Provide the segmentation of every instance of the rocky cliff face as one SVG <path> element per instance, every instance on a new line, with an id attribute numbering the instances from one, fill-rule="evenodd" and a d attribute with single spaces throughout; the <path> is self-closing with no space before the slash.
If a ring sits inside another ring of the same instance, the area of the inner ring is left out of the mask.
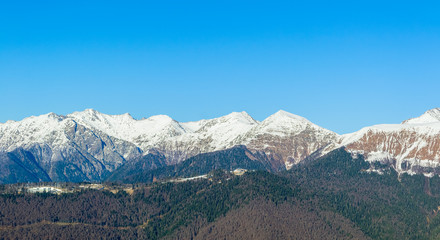
<path id="1" fill-rule="evenodd" d="M 433 109 L 426 112 L 418 118 L 409 119 L 399 124 L 390 124 L 371 126 L 354 133 L 342 136 L 342 140 L 341 145 L 344 145 L 348 151 L 364 154 L 367 161 L 390 164 L 400 173 L 406 172 L 411 174 L 420 173 L 430 176 L 440 173 L 440 109 Z"/>

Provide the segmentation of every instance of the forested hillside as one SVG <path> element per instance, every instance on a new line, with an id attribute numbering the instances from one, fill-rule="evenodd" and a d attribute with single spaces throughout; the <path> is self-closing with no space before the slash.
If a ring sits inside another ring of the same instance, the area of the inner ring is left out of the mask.
<path id="1" fill-rule="evenodd" d="M 91 238 L 156 239 L 310 239 L 436 239 L 440 236 L 440 218 L 437 213 L 440 205 L 440 179 L 420 176 L 399 175 L 390 168 L 382 175 L 365 171 L 371 166 L 360 157 L 354 158 L 343 149 L 339 149 L 322 158 L 298 166 L 290 171 L 278 175 L 263 171 L 248 172 L 241 176 L 236 176 L 222 170 L 211 171 L 208 179 L 174 183 L 134 184 L 135 191 L 131 193 L 123 191 L 115 193 L 99 190 L 85 190 L 80 192 L 57 195 L 51 194 L 0 194 L 0 238 L 25 238 L 29 239 L 42 238 L 81 239 Z"/>
<path id="2" fill-rule="evenodd" d="M 264 164 L 264 162 L 260 161 L 244 146 L 238 146 L 226 150 L 222 150 L 209 153 L 205 153 L 197 155 L 175 165 L 158 167 L 151 169 L 151 167 L 145 168 L 144 165 L 151 166 L 146 163 L 157 161 L 155 160 L 161 157 L 150 154 L 143 158 L 142 158 L 135 162 L 131 162 L 124 165 L 111 174 L 106 181 L 115 182 L 133 183 L 142 182 L 147 183 L 159 180 L 181 177 L 188 177 L 206 174 L 214 170 L 220 169 L 230 171 L 240 168 L 251 170 L 271 170 L 269 163 Z"/>

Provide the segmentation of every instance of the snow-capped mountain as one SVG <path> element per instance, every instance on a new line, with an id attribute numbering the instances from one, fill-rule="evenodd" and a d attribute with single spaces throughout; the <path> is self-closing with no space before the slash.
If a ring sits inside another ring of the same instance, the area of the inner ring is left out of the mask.
<path id="1" fill-rule="evenodd" d="M 436 108 L 428 111 L 419 117 L 404 121 L 400 124 L 383 124 L 364 128 L 357 132 L 350 134 L 343 135 L 341 145 L 346 146 L 346 149 L 354 153 L 360 153 L 364 155 L 366 160 L 372 162 L 380 162 L 390 164 L 400 173 L 406 172 L 411 174 L 418 173 L 423 173 L 429 176 L 440 173 L 440 109 Z"/>
<path id="2" fill-rule="evenodd" d="M 218 118 L 193 122 L 180 123 L 165 115 L 159 115 L 140 120 L 136 120 L 128 114 L 118 115 L 111 115 L 103 114 L 91 109 L 88 109 L 82 112 L 77 112 L 67 115 L 67 117 L 90 128 L 107 134 L 113 137 L 135 144 L 146 153 L 151 150 L 158 151 L 166 156 L 168 164 L 173 164 L 184 160 L 189 157 L 202 153 L 214 151 L 232 147 L 239 144 L 234 142 L 234 139 L 246 132 L 253 126 L 258 123 L 245 112 L 238 113 L 234 112 L 228 115 Z"/>
<path id="3" fill-rule="evenodd" d="M 160 142 L 156 142 L 154 148 L 167 156 L 168 164 L 174 164 L 201 153 L 205 153 L 230 148 L 237 145 L 242 145 L 236 139 L 249 131 L 253 127 L 259 123 L 245 112 L 234 112 L 230 114 L 222 117 L 194 122 L 182 123 L 181 124 L 186 130 L 186 134 L 177 135 Z"/>
<path id="4" fill-rule="evenodd" d="M 47 176 L 34 173 L 35 166 L 41 168 L 51 178 L 48 180 L 61 181 L 99 180 L 104 175 L 112 171 L 122 164 L 126 159 L 135 158 L 141 156 L 141 151 L 138 147 L 131 143 L 108 135 L 102 132 L 94 130 L 77 122 L 69 117 L 50 113 L 40 116 L 27 118 L 21 121 L 9 121 L 0 125 L 0 151 L 3 157 L 0 161 L 3 167 L 0 171 L 0 179 L 6 174 L 10 174 L 19 169 L 32 174 L 34 179 L 41 180 Z M 29 162 L 32 163 L 30 167 Z"/>
<path id="5" fill-rule="evenodd" d="M 287 169 L 309 158 L 313 159 L 339 147 L 345 147 L 349 152 L 364 154 L 366 161 L 383 163 L 393 166 L 398 172 L 423 173 L 427 175 L 440 174 L 440 109 L 431 109 L 419 117 L 407 120 L 399 124 L 384 124 L 364 128 L 357 132 L 340 136 L 333 132 L 318 126 L 304 118 L 284 111 L 279 111 L 261 122 L 255 120 L 245 112 L 235 112 L 218 118 L 191 122 L 179 122 L 165 115 L 159 115 L 140 120 L 136 120 L 128 114 L 116 115 L 107 115 L 91 109 L 62 116 L 52 113 L 27 118 L 21 121 L 9 121 L 0 125 L 0 182 L 35 181 L 96 181 L 101 180 L 125 163 L 142 159 L 142 168 L 146 169 L 179 163 L 198 154 L 228 149 L 242 144 L 252 152 L 252 157 L 274 171 Z M 158 157 L 144 157 L 150 153 Z"/>
<path id="6" fill-rule="evenodd" d="M 67 115 L 67 117 L 91 129 L 97 130 L 113 137 L 136 144 L 139 147 L 145 150 L 155 147 L 159 143 L 171 137 L 174 137 L 185 133 L 186 129 L 180 125 L 180 123 L 165 115 L 161 115 L 153 116 L 149 118 L 140 120 L 136 120 L 129 115 L 128 113 L 120 115 L 110 115 L 104 114 L 92 109 L 88 109 L 82 112 L 77 112 Z"/>
<path id="7" fill-rule="evenodd" d="M 249 131 L 237 140 L 238 143 L 245 145 L 251 150 L 260 152 L 267 157 L 275 169 L 289 169 L 294 165 L 302 161 L 318 151 L 323 151 L 320 154 L 324 153 L 326 147 L 332 147 L 338 140 L 339 136 L 333 132 L 318 126 L 306 119 L 302 117 L 280 110 L 249 130 Z"/>
<path id="8" fill-rule="evenodd" d="M 10 121 L 0 125 L 0 150 L 7 158 L 8 166 L 12 164 L 25 165 L 16 162 L 24 157 L 13 157 L 4 153 L 12 153 L 18 150 L 27 152 L 35 159 L 35 163 L 45 171 L 52 180 L 98 180 L 124 163 L 140 157 L 151 152 L 159 154 L 165 157 L 165 164 L 175 164 L 195 155 L 229 148 L 239 145 L 245 145 L 259 156 L 260 160 L 270 164 L 274 170 L 286 169 L 301 161 L 315 152 L 335 142 L 338 138 L 337 134 L 317 126 L 303 118 L 286 112 L 280 111 L 261 122 L 255 120 L 245 112 L 234 112 L 228 115 L 218 118 L 193 122 L 180 123 L 165 115 L 153 116 L 145 119 L 137 120 L 133 118 L 128 114 L 116 115 L 107 115 L 91 109 L 63 116 L 52 113 L 35 117 L 30 117 L 18 122 Z"/>

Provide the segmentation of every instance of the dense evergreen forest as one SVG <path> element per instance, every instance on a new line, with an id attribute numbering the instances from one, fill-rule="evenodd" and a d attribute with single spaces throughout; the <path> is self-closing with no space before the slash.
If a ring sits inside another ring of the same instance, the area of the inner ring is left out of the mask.
<path id="1" fill-rule="evenodd" d="M 229 149 L 200 154 L 189 158 L 179 164 L 168 166 L 163 166 L 152 168 L 150 163 L 155 162 L 159 156 L 151 154 L 134 162 L 130 162 L 120 167 L 107 178 L 107 181 L 113 182 L 134 183 L 142 182 L 147 183 L 152 182 L 156 179 L 165 179 L 179 177 L 188 177 L 206 174 L 214 170 L 219 169 L 230 171 L 238 168 L 242 168 L 250 170 L 272 170 L 267 162 L 266 164 L 256 160 L 252 153 L 244 146 L 237 146 Z M 158 164 L 153 165 L 158 166 Z"/>
<path id="2" fill-rule="evenodd" d="M 356 159 L 342 149 L 338 149 L 320 159 L 300 165 L 289 171 L 278 174 L 260 170 L 248 172 L 241 176 L 236 176 L 219 168 L 210 172 L 209 179 L 202 179 L 193 181 L 140 184 L 132 193 L 121 191 L 114 193 L 103 190 L 85 190 L 78 192 L 63 194 L 0 194 L 0 239 L 88 239 L 93 238 L 116 239 L 440 239 L 440 233 L 440 181 L 439 177 L 427 178 L 421 175 L 398 175 L 392 168 L 386 169 L 383 175 L 365 171 L 371 167 L 359 155 Z M 198 160 L 194 158 L 193 163 L 182 169 L 197 169 Z"/>

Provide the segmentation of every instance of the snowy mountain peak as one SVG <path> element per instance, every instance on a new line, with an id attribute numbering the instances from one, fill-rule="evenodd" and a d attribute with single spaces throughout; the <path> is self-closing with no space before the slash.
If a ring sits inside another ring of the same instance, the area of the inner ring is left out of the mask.
<path id="1" fill-rule="evenodd" d="M 98 111 L 94 109 L 85 109 L 85 110 L 80 113 L 86 114 L 93 115 L 98 115 L 102 114 Z"/>
<path id="2" fill-rule="evenodd" d="M 331 131 L 314 124 L 305 118 L 282 110 L 281 110 L 270 116 L 263 121 L 257 126 L 253 129 L 251 135 L 256 135 L 267 134 L 281 136 L 288 136 L 295 135 L 305 130 L 310 130 L 321 135 L 330 135 L 335 137 L 338 135 Z"/>
<path id="3" fill-rule="evenodd" d="M 9 150 L 26 145 L 31 145 L 36 142 L 51 142 L 59 144 L 63 144 L 66 140 L 62 131 L 65 125 L 66 121 L 64 121 L 67 117 L 53 113 L 49 113 L 38 116 L 32 116 L 19 121 L 9 121 L 4 124 L 0 125 L 0 149 L 5 149 Z"/>
<path id="4" fill-rule="evenodd" d="M 163 123 L 169 123 L 175 121 L 175 120 L 170 117 L 166 115 L 155 115 L 153 116 L 152 116 L 148 118 L 147 118 L 143 120 L 150 121 L 151 121 Z"/>
<path id="5" fill-rule="evenodd" d="M 75 112 L 71 114 L 70 114 L 66 116 L 74 119 L 89 126 L 98 127 L 99 124 L 103 124 L 108 125 L 115 121 L 119 122 L 130 123 L 136 121 L 129 113 L 126 113 L 118 115 L 111 115 L 105 114 L 93 109 L 86 109 L 86 110 L 79 112 Z"/>
<path id="6" fill-rule="evenodd" d="M 228 121 L 239 121 L 243 123 L 245 123 L 254 124 L 259 123 L 251 117 L 247 112 L 243 111 L 241 112 L 233 112 L 225 116 L 218 118 L 220 119 L 224 119 Z"/>
<path id="7" fill-rule="evenodd" d="M 440 122 L 440 108 L 435 108 L 425 112 L 425 113 L 420 116 L 416 118 L 409 119 L 405 121 L 402 122 L 402 124 L 415 124 L 432 123 L 436 123 Z"/>
<path id="8" fill-rule="evenodd" d="M 306 123 L 310 123 L 310 121 L 303 117 L 287 112 L 283 110 L 279 110 L 279 111 L 272 115 L 268 117 L 265 121 L 267 120 L 282 119 L 294 120 Z"/>
<path id="9" fill-rule="evenodd" d="M 21 124 L 34 124 L 38 125 L 49 122 L 59 122 L 66 118 L 65 116 L 56 114 L 56 113 L 51 112 L 49 113 L 37 116 L 31 116 L 24 119 L 20 121 L 12 121 L 12 123 Z"/>
<path id="10" fill-rule="evenodd" d="M 104 114 L 92 109 L 87 109 L 82 112 L 76 112 L 67 116 L 72 118 L 76 121 L 86 126 L 96 129 L 109 135 L 130 142 L 135 142 L 139 145 L 145 145 L 139 141 L 144 140 L 147 146 L 158 139 L 167 136 L 172 136 L 181 134 L 185 132 L 178 122 L 165 115 L 156 115 L 145 119 L 139 120 L 134 119 L 131 115 L 127 113 L 119 115 L 110 115 Z"/>
<path id="11" fill-rule="evenodd" d="M 49 113 L 45 115 L 42 116 L 46 116 L 48 118 L 53 119 L 59 121 L 63 121 L 61 120 L 65 119 L 65 116 L 59 115 L 55 113 L 51 112 L 52 113 Z"/>
<path id="12" fill-rule="evenodd" d="M 42 161 L 49 162 L 53 159 L 67 161 L 76 148 L 80 149 L 83 157 L 90 153 L 94 160 L 105 161 L 100 163 L 93 163 L 94 167 L 101 168 L 110 155 L 113 162 L 106 166 L 112 169 L 125 160 L 152 151 L 158 151 L 166 157 L 167 164 L 175 164 L 197 154 L 230 148 L 239 145 L 248 145 L 249 149 L 268 156 L 265 161 L 270 161 L 272 168 L 277 169 L 300 161 L 310 154 L 323 147 L 336 137 L 334 133 L 319 127 L 302 117 L 283 111 L 279 111 L 262 122 L 257 121 L 245 112 L 234 112 L 221 117 L 193 122 L 180 123 L 166 115 L 158 115 L 138 120 L 134 119 L 130 114 L 112 115 L 101 113 L 93 109 L 88 109 L 63 116 L 51 113 L 35 117 L 30 117 L 18 122 L 10 122 L 0 125 L 0 150 L 11 151 L 17 148 L 31 149 L 35 148 L 36 154 L 42 155 L 38 151 L 42 145 L 47 153 Z M 288 144 L 280 149 L 280 145 Z M 72 151 L 67 153 L 62 151 Z"/>
<path id="13" fill-rule="evenodd" d="M 72 113 L 66 116 L 79 119 L 86 120 L 95 121 L 100 119 L 101 113 L 93 109 L 87 109 L 83 111 L 77 111 Z"/>
<path id="14" fill-rule="evenodd" d="M 296 132 L 301 131 L 309 127 L 317 129 L 321 129 L 322 128 L 314 124 L 305 118 L 285 111 L 281 110 L 265 119 L 258 128 L 264 129 L 268 132 L 279 132 L 282 134 L 289 132 Z"/>

